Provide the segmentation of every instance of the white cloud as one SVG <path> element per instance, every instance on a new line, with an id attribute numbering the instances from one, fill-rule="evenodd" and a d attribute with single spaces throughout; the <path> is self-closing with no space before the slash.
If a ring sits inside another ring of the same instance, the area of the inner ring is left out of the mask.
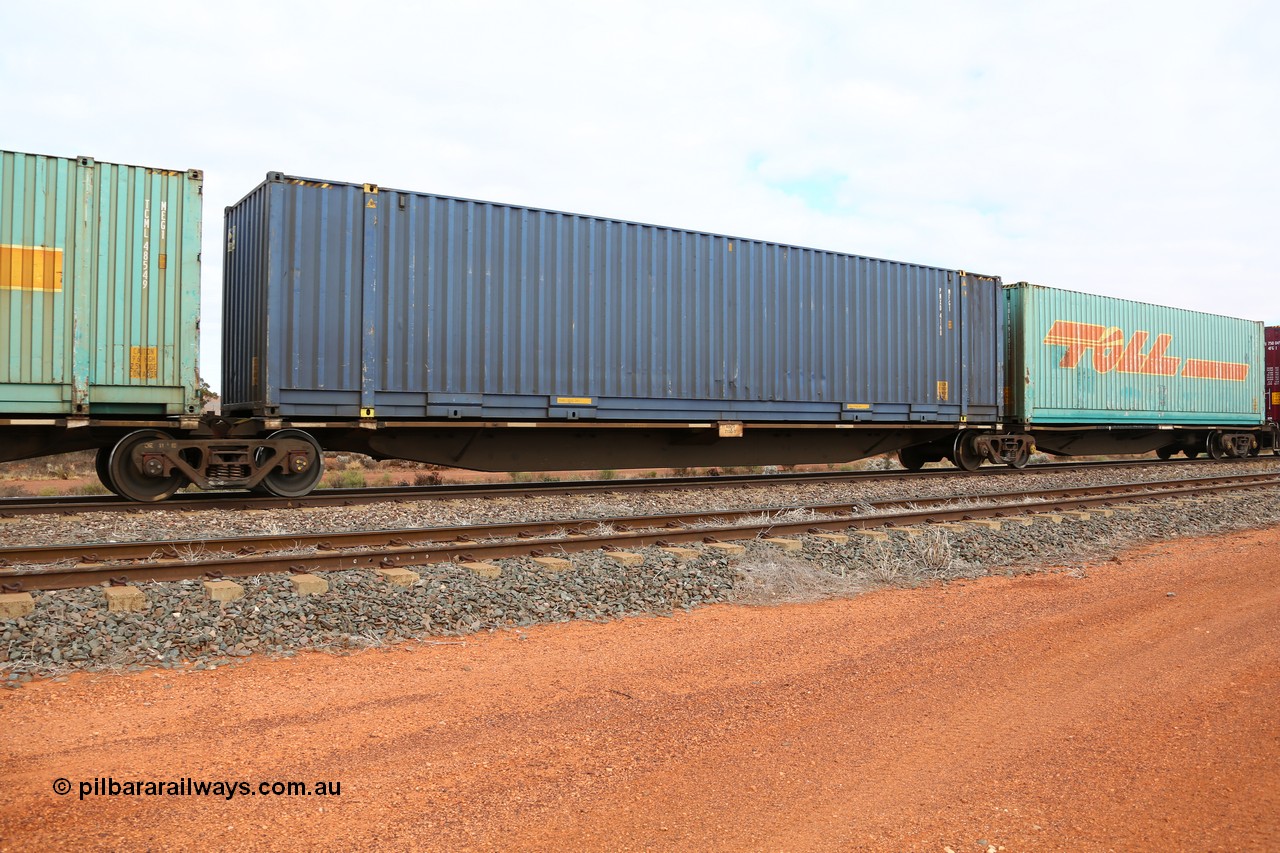
<path id="1" fill-rule="evenodd" d="M 214 4 L 9 4 L 4 18 L 26 37 L 8 42 L 0 61 L 7 148 L 205 170 L 205 372 L 216 378 L 222 209 L 253 187 L 268 170 L 566 209 L 989 272 L 1020 279 L 1280 322 L 1275 202 L 1280 192 L 1274 149 L 1280 130 L 1280 73 L 1272 57 L 1280 15 L 1267 3 L 899 3 L 478 3 L 230 3 Z"/>

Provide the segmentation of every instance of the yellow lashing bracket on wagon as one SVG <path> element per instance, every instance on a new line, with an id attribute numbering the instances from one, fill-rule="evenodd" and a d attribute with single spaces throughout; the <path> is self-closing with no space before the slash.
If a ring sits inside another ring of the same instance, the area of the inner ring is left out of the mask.
<path id="1" fill-rule="evenodd" d="M 375 409 L 371 407 L 366 408 L 361 408 L 360 413 L 360 417 L 363 419 L 371 419 L 375 417 Z"/>

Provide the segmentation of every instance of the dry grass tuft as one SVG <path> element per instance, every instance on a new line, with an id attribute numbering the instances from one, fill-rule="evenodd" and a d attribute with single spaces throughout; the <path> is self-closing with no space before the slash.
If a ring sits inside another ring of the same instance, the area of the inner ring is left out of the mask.
<path id="1" fill-rule="evenodd" d="M 948 534 L 945 530 L 929 529 L 909 541 L 906 554 L 896 554 L 890 549 L 878 543 L 872 550 L 871 557 L 859 574 L 872 584 L 892 586 L 910 586 L 929 581 L 949 580 L 967 576 L 971 573 L 954 559 Z"/>
<path id="2" fill-rule="evenodd" d="M 755 549 L 736 564 L 743 577 L 735 584 L 734 601 L 749 604 L 805 603 L 855 595 L 866 590 L 884 586 L 911 587 L 930 582 L 969 577 L 983 572 L 955 559 L 947 532 L 943 530 L 929 530 L 894 547 L 886 543 L 877 543 L 865 551 L 861 558 L 830 569 L 802 556 Z"/>
<path id="3" fill-rule="evenodd" d="M 746 604 L 772 604 L 813 602 L 856 594 L 868 588 L 861 580 L 834 574 L 803 558 L 781 554 L 754 553 L 747 556 L 735 565 L 744 578 L 735 584 L 733 601 Z"/>

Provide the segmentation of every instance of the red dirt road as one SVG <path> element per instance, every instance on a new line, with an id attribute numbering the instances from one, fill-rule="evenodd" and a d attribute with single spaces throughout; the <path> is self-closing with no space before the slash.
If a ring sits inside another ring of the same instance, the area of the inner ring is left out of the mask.
<path id="1" fill-rule="evenodd" d="M 1075 577 L 1067 573 L 992 579 L 914 591 L 883 591 L 847 601 L 771 608 L 715 607 L 673 618 L 559 626 L 340 658 L 320 654 L 190 674 L 148 673 L 36 684 L 0 695 L 0 849 L 69 848 L 590 849 L 987 850 L 1151 850 L 1274 850 L 1280 848 L 1280 528 L 1144 549 Z M 78 783 L 96 777 L 124 779 L 340 780 L 341 797 L 77 797 Z M 50 787 L 59 776 L 73 781 L 73 793 L 58 797 Z"/>

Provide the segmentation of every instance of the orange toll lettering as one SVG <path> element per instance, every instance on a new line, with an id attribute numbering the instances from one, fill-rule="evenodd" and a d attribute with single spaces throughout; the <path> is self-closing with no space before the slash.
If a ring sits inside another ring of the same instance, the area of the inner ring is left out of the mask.
<path id="1" fill-rule="evenodd" d="M 1184 367 L 1181 375 L 1188 378 L 1209 379 L 1228 381 L 1243 381 L 1247 378 L 1249 365 L 1244 363 L 1236 363 L 1198 359 L 1188 359 Z"/>
<path id="2" fill-rule="evenodd" d="M 1046 345 L 1066 347 L 1058 367 L 1073 369 L 1078 367 L 1087 353 L 1092 353 L 1090 363 L 1096 372 L 1105 374 L 1110 372 L 1229 381 L 1243 381 L 1248 377 L 1249 364 L 1199 359 L 1184 359 L 1167 354 L 1173 339 L 1172 335 L 1163 333 L 1156 335 L 1148 353 L 1144 354 L 1143 349 L 1151 335 L 1146 331 L 1135 331 L 1126 343 L 1125 334 L 1119 327 L 1060 320 L 1055 320 L 1042 342 Z"/>
<path id="3" fill-rule="evenodd" d="M 1142 373 L 1147 357 L 1141 352 L 1149 337 L 1149 333 L 1139 330 L 1132 335 L 1116 368 L 1117 372 L 1128 373 Z"/>
<path id="4" fill-rule="evenodd" d="M 1107 331 L 1107 327 L 1100 325 L 1058 320 L 1053 323 L 1043 343 L 1054 345 L 1063 345 L 1068 348 L 1058 366 L 1066 368 L 1075 368 L 1086 352 L 1100 342 Z"/>
<path id="5" fill-rule="evenodd" d="M 1100 373 L 1107 373 L 1114 369 L 1119 362 L 1125 350 L 1124 332 L 1117 327 L 1109 327 L 1101 339 L 1093 348 L 1093 361 L 1094 369 Z"/>
<path id="6" fill-rule="evenodd" d="M 1176 376 L 1180 362 L 1180 358 L 1164 355 L 1172 342 L 1172 336 L 1168 334 L 1159 334 L 1156 339 L 1151 351 L 1144 363 L 1142 373 L 1153 375 L 1170 376 Z"/>

